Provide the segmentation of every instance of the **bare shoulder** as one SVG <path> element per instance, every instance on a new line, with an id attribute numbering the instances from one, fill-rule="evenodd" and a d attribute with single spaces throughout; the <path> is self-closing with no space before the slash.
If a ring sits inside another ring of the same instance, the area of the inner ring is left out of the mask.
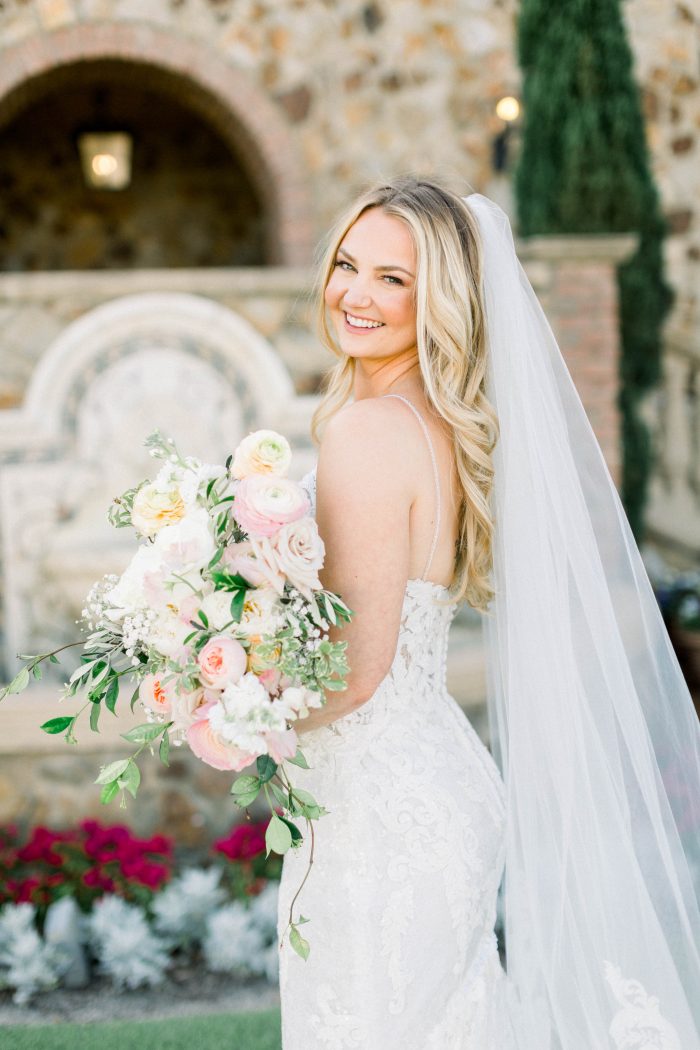
<path id="1" fill-rule="evenodd" d="M 396 398 L 365 398 L 343 406 L 328 422 L 321 444 L 321 450 L 334 458 L 341 453 L 359 461 L 369 457 L 373 459 L 378 455 L 399 470 L 410 463 L 413 446 L 417 445 L 415 423 Z"/>

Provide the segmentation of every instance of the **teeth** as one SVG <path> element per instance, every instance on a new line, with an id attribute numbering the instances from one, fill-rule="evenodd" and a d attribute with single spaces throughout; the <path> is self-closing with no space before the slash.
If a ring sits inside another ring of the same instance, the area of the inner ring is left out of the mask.
<path id="1" fill-rule="evenodd" d="M 346 317 L 351 326 L 369 328 L 380 327 L 382 323 L 365 320 L 366 319 L 356 318 L 351 315 L 346 313 Z"/>

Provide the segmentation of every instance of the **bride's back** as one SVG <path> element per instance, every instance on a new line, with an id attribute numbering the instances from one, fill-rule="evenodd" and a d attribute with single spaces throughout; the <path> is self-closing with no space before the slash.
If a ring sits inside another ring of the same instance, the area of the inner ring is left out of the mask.
<path id="1" fill-rule="evenodd" d="M 406 460 L 413 465 L 412 473 L 415 491 L 409 517 L 409 579 L 423 577 L 446 586 L 451 583 L 454 570 L 455 552 L 458 530 L 459 484 L 454 460 L 452 440 L 448 426 L 431 408 L 422 392 L 411 389 L 410 393 L 385 395 L 386 399 L 396 403 L 396 410 L 412 418 L 413 425 L 409 431 L 402 427 L 411 442 L 406 448 Z M 437 473 L 437 490 L 435 479 Z"/>

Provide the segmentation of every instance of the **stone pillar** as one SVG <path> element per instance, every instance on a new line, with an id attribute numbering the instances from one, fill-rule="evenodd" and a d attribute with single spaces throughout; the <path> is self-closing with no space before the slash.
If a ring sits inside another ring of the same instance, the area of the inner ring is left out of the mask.
<path id="1" fill-rule="evenodd" d="M 621 478 L 620 416 L 618 406 L 620 338 L 616 266 L 635 251 L 637 240 L 636 234 L 617 235 L 572 235 L 538 236 L 517 241 L 516 250 L 547 316 L 615 482 L 619 486 Z"/>

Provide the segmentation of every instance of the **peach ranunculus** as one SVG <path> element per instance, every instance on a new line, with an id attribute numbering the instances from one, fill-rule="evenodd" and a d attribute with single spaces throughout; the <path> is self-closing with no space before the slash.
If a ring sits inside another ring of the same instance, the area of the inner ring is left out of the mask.
<path id="1" fill-rule="evenodd" d="M 163 489 L 151 483 L 142 486 L 137 492 L 133 502 L 131 513 L 131 522 L 138 533 L 146 537 L 154 536 L 160 529 L 167 525 L 171 525 L 181 520 L 186 512 L 186 505 L 178 488 L 174 486 Z"/>
<path id="2" fill-rule="evenodd" d="M 291 460 L 291 449 L 287 440 L 283 435 L 268 429 L 261 429 L 250 433 L 240 443 L 235 451 L 231 472 L 234 478 L 241 479 L 254 474 L 266 474 L 281 477 L 286 476 Z"/>
<path id="3" fill-rule="evenodd" d="M 248 638 L 249 646 L 247 657 L 247 671 L 255 674 L 259 677 L 262 672 L 268 670 L 278 662 L 282 652 L 281 644 L 276 645 L 274 650 L 269 658 L 262 658 L 257 650 L 259 644 L 262 640 L 262 635 L 251 634 Z"/>
<path id="4" fill-rule="evenodd" d="M 250 475 L 241 481 L 236 491 L 231 513 L 242 529 L 251 537 L 271 537 L 282 526 L 298 519 L 307 514 L 310 508 L 309 499 L 301 485 L 291 479 L 262 475 Z"/>
<path id="5" fill-rule="evenodd" d="M 170 715 L 173 702 L 176 696 L 175 680 L 164 682 L 160 675 L 148 674 L 143 679 L 139 687 L 139 698 L 145 707 L 155 713 Z"/>
<path id="6" fill-rule="evenodd" d="M 218 705 L 209 702 L 199 709 L 196 720 L 188 727 L 186 734 L 188 744 L 193 753 L 207 764 L 217 769 L 239 771 L 254 761 L 257 755 L 243 751 L 232 743 L 225 740 L 215 732 L 210 723 L 208 717 L 209 710 Z"/>
<path id="7" fill-rule="evenodd" d="M 236 683 L 246 671 L 247 654 L 240 642 L 233 638 L 225 635 L 216 635 L 207 642 L 198 654 L 197 660 L 199 667 L 201 680 L 204 685 L 221 689 L 229 684 Z"/>
<path id="8" fill-rule="evenodd" d="M 277 557 L 278 565 L 292 584 L 309 600 L 312 596 L 311 592 L 322 588 L 318 573 L 323 565 L 325 546 L 319 534 L 315 520 L 310 517 L 305 517 L 283 526 L 277 533 L 272 541 Z"/>

